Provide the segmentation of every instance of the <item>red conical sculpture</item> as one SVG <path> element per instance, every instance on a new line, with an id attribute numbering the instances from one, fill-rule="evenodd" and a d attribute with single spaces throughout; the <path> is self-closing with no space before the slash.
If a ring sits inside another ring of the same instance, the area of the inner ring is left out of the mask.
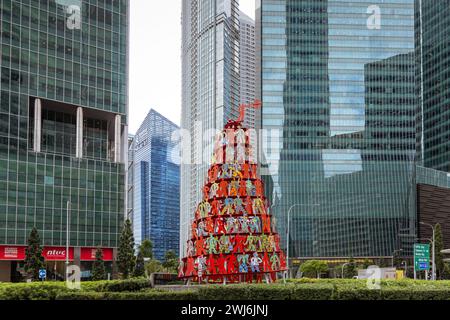
<path id="1" fill-rule="evenodd" d="M 280 239 L 271 223 L 272 217 L 268 210 L 268 202 L 264 195 L 264 185 L 257 173 L 257 164 L 250 146 L 249 130 L 242 126 L 246 107 L 258 108 L 262 104 L 258 102 L 252 105 L 242 105 L 240 109 L 240 118 L 235 121 L 229 121 L 222 132 L 216 139 L 212 164 L 208 171 L 208 177 L 203 189 L 203 201 L 198 205 L 191 228 L 191 237 L 187 244 L 186 257 L 181 260 L 179 271 L 179 277 L 186 280 L 228 283 L 262 281 L 263 277 L 268 281 L 274 281 L 278 272 L 287 271 L 284 253 L 280 250 Z"/>

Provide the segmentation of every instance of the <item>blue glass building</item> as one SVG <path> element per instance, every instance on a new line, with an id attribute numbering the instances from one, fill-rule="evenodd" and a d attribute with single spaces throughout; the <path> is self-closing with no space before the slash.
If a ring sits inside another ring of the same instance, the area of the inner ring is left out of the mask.
<path id="1" fill-rule="evenodd" d="M 283 239 L 291 257 L 347 257 L 351 256 L 388 257 L 401 247 L 407 253 L 416 233 L 416 221 L 414 200 L 415 136 L 415 113 L 417 106 L 415 87 L 414 0 L 381 1 L 343 0 L 260 0 L 257 6 L 257 31 L 261 47 L 259 60 L 260 90 L 263 103 L 262 126 L 272 138 L 275 131 L 279 138 L 263 143 L 267 185 L 266 192 L 270 200 L 282 234 L 290 235 Z"/>
<path id="2" fill-rule="evenodd" d="M 135 242 L 138 246 L 144 239 L 150 239 L 153 243 L 153 252 L 156 259 L 163 260 L 166 252 L 171 249 L 178 254 L 179 249 L 180 173 L 179 155 L 175 144 L 171 141 L 172 134 L 180 128 L 178 126 L 154 110 L 150 111 L 134 137 L 133 143 L 134 155 L 134 160 L 131 168 L 133 172 L 133 208 L 132 213 Z"/>

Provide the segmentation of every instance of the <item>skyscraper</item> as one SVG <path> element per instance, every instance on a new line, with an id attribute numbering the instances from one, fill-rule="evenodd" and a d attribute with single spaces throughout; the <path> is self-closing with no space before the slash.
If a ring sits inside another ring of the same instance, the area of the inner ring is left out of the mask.
<path id="1" fill-rule="evenodd" d="M 134 194 L 134 135 L 130 134 L 128 138 L 128 155 L 127 188 L 128 188 L 127 193 L 127 218 L 131 221 L 133 221 L 133 216 Z"/>
<path id="2" fill-rule="evenodd" d="M 240 95 L 240 103 L 247 104 L 254 103 L 256 96 L 256 58 L 255 27 L 255 21 L 240 10 L 239 17 L 239 34 L 240 40 L 239 63 Z M 244 125 L 248 128 L 255 128 L 257 120 L 257 112 L 260 110 L 252 109 L 248 109 L 246 112 Z"/>
<path id="3" fill-rule="evenodd" d="M 183 148 L 181 176 L 180 252 L 184 252 L 184 245 L 188 237 L 189 228 L 196 206 L 201 201 L 201 191 L 211 158 L 215 131 L 220 130 L 228 120 L 237 116 L 239 101 L 239 26 L 238 0 L 203 1 L 195 0 L 183 0 L 182 5 L 182 110 Z"/>
<path id="4" fill-rule="evenodd" d="M 257 35 L 261 40 L 259 73 L 261 97 L 263 102 L 262 128 L 278 133 L 280 143 L 263 143 L 272 190 L 266 189 L 267 195 L 275 205 L 273 209 L 280 228 L 286 232 L 290 246 L 289 256 L 299 257 L 390 256 L 399 248 L 407 249 L 405 242 L 415 234 L 415 211 L 412 187 L 415 147 L 415 110 L 417 106 L 414 89 L 414 0 L 395 1 L 323 0 L 305 1 L 283 0 L 260 0 L 257 6 Z"/>
<path id="5" fill-rule="evenodd" d="M 104 248 L 104 259 L 112 261 L 126 208 L 125 202 L 128 75 L 127 57 L 128 53 L 128 0 L 82 1 L 78 0 L 24 1 L 2 0 L 1 5 L 1 26 L 0 159 L 0 245 L 2 270 L 11 270 L 11 274 L 2 274 L 2 279 L 14 278 L 24 254 L 24 245 L 32 228 L 37 227 L 44 246 L 44 256 L 47 261 L 65 261 L 66 254 L 85 271 L 91 267 L 83 261 L 93 261 L 92 248 L 99 246 Z M 62 262 L 55 268 L 59 274 L 64 274 Z M 65 250 L 67 234 L 69 238 L 69 254 Z M 68 224 L 66 223 L 68 202 L 70 211 Z"/>
<path id="6" fill-rule="evenodd" d="M 146 239 L 152 240 L 153 246 L 153 252 L 156 259 L 163 260 L 166 252 L 171 249 L 178 254 L 179 242 L 179 214 L 180 178 L 179 151 L 176 144 L 172 142 L 172 134 L 180 128 L 178 126 L 154 110 L 150 111 L 138 130 L 133 140 L 133 147 L 134 159 L 132 167 L 133 183 L 133 228 L 136 246 Z"/>
<path id="7" fill-rule="evenodd" d="M 417 155 L 420 164 L 426 167 L 443 171 L 450 172 L 450 115 L 449 100 L 450 96 L 447 57 L 450 51 L 450 43 L 448 39 L 450 16 L 450 9 L 448 1 L 430 1 L 416 0 L 416 46 L 417 68 L 417 87 L 419 95 L 419 100 L 417 124 Z"/>

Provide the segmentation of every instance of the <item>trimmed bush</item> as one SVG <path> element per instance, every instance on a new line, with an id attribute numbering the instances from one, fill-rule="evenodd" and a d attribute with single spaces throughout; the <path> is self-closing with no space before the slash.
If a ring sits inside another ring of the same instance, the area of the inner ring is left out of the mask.
<path id="1" fill-rule="evenodd" d="M 82 282 L 82 290 L 71 290 L 67 288 L 64 282 L 40 282 L 13 284 L 0 284 L 0 300 L 137 300 L 381 300 L 450 300 L 450 281 L 441 282 L 404 280 L 400 281 L 381 280 L 381 290 L 368 290 L 366 280 L 338 279 L 301 279 L 291 280 L 286 284 L 279 283 L 271 284 L 260 284 L 212 285 L 192 286 L 186 290 L 174 291 L 166 289 L 150 289 L 148 279 L 132 279 L 119 281 Z"/>
<path id="2" fill-rule="evenodd" d="M 290 300 L 291 296 L 292 286 L 275 284 L 271 285 L 263 284 L 254 285 L 248 286 L 248 295 L 246 300 Z M 243 300 L 238 298 L 237 298 L 237 300 Z"/>
<path id="3" fill-rule="evenodd" d="M 139 291 L 143 289 L 150 288 L 150 282 L 145 278 L 132 278 L 134 279 L 105 281 L 91 282 L 82 283 L 81 285 L 83 290 L 87 291 L 106 292 L 132 292 Z"/>
<path id="4" fill-rule="evenodd" d="M 208 286 L 200 286 L 198 289 L 198 296 L 200 300 L 247 300 L 249 294 L 247 286 L 243 285 L 229 285 L 225 286 L 221 285 L 212 285 Z"/>
<path id="5" fill-rule="evenodd" d="M 297 284 L 292 287 L 291 300 L 328 300 L 332 299 L 334 289 L 333 285 L 324 283 L 304 283 L 302 284 Z"/>
<path id="6" fill-rule="evenodd" d="M 6 284 L 0 286 L 0 300 L 54 300 L 59 293 L 65 292 L 69 290 L 63 282 L 32 282 L 34 283 Z"/>
<path id="7" fill-rule="evenodd" d="M 106 294 L 99 292 L 95 292 L 75 291 L 76 290 L 68 292 L 58 294 L 55 300 L 105 300 L 104 295 Z"/>
<path id="8" fill-rule="evenodd" d="M 289 284 L 285 285 L 279 284 L 273 284 L 269 285 L 263 284 L 241 285 L 234 285 L 222 286 L 218 285 L 214 286 L 208 286 L 200 287 L 198 293 L 200 300 L 326 300 L 331 298 L 333 293 L 333 286 L 329 284 L 309 284 Z"/>
<path id="9" fill-rule="evenodd" d="M 264 284 L 254 284 L 250 285 L 240 284 L 234 284 L 225 286 L 221 285 L 203 286 L 198 289 L 198 295 L 200 300 L 287 300 L 291 299 L 292 286 L 288 286 L 277 284 L 268 285 Z"/>
<path id="10" fill-rule="evenodd" d="M 151 291 L 147 291 L 143 292 L 129 293 L 124 292 L 118 293 L 105 293 L 105 298 L 108 300 L 197 300 L 198 296 L 196 292 L 192 291 L 169 291 L 165 292 Z"/>
<path id="11" fill-rule="evenodd" d="M 332 299 L 337 300 L 380 300 L 381 298 L 380 290 L 373 290 L 366 288 L 361 288 L 345 286 L 336 286 L 333 294 Z"/>
<path id="12" fill-rule="evenodd" d="M 76 292 L 64 293 L 57 296 L 57 300 L 196 300 L 197 296 L 195 292 L 191 291 L 181 291 L 177 292 L 173 291 L 162 292 L 156 291 L 132 292 L 86 292 L 80 291 Z"/>

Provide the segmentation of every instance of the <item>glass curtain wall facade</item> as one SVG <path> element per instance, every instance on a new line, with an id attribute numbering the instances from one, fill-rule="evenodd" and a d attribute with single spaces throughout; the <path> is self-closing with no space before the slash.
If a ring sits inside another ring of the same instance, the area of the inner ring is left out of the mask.
<path id="1" fill-rule="evenodd" d="M 240 64 L 239 66 L 240 70 L 239 74 L 240 78 L 240 103 L 247 104 L 253 104 L 256 98 L 256 74 L 255 29 L 255 21 L 240 10 L 239 16 L 240 30 L 239 28 L 240 36 L 240 45 L 239 60 Z M 253 109 L 246 109 L 244 124 L 247 128 L 255 128 L 256 124 L 256 120 L 260 122 L 259 110 Z"/>
<path id="2" fill-rule="evenodd" d="M 180 252 L 184 252 L 184 246 L 189 236 L 190 224 L 197 205 L 200 201 L 202 189 L 211 158 L 214 136 L 217 130 L 221 130 L 229 119 L 237 117 L 239 101 L 239 16 L 237 0 L 182 0 L 182 107 L 181 126 L 183 130 L 183 137 L 182 141 L 183 149 L 181 175 Z"/>
<path id="3" fill-rule="evenodd" d="M 172 135 L 179 130 L 178 126 L 154 110 L 151 110 L 134 137 L 133 144 L 134 161 L 132 165 L 133 183 L 133 227 L 136 246 L 146 239 L 152 240 L 153 246 L 153 252 L 156 259 L 163 261 L 166 251 L 171 250 L 178 254 L 179 244 L 179 232 L 180 228 L 179 219 L 180 205 L 179 201 L 180 195 L 180 166 L 179 151 L 177 144 L 172 141 Z"/>
<path id="4" fill-rule="evenodd" d="M 121 146 L 121 135 L 126 132 L 127 116 L 127 96 L 128 0 L 94 0 L 88 1 L 64 0 L 0 0 L 1 33 L 0 38 L 1 57 L 0 112 L 0 203 L 0 244 L 25 245 L 31 229 L 37 227 L 44 245 L 61 246 L 66 245 L 66 202 L 71 201 L 70 228 L 70 246 L 91 246 L 116 247 L 125 210 L 125 169 L 122 157 L 117 157 Z"/>
<path id="5" fill-rule="evenodd" d="M 134 135 L 129 134 L 128 139 L 128 163 L 127 186 L 127 218 L 131 221 L 133 221 L 133 216 L 134 194 Z"/>
<path id="6" fill-rule="evenodd" d="M 448 1 L 436 0 L 437 1 L 416 0 L 416 46 L 417 68 L 417 86 L 420 102 L 418 107 L 417 132 L 417 147 L 420 164 L 428 168 L 450 172 L 450 110 L 449 105 L 450 97 L 449 80 L 450 71 L 448 59 L 450 51 L 450 43 L 448 36 L 450 29 L 450 7 Z"/>
<path id="7" fill-rule="evenodd" d="M 289 256 L 294 257 L 337 257 L 362 256 L 385 257 L 400 249 L 408 251 L 415 232 L 415 213 L 412 184 L 414 168 L 415 140 L 415 112 L 416 108 L 414 68 L 414 0 L 373 1 L 355 0 L 304 0 L 260 0 L 257 4 L 257 33 L 262 45 L 259 69 L 261 97 L 263 102 L 262 125 L 270 139 L 263 142 L 266 177 L 266 193 L 271 201 L 279 229 L 283 230 L 285 247 L 289 240 Z"/>

